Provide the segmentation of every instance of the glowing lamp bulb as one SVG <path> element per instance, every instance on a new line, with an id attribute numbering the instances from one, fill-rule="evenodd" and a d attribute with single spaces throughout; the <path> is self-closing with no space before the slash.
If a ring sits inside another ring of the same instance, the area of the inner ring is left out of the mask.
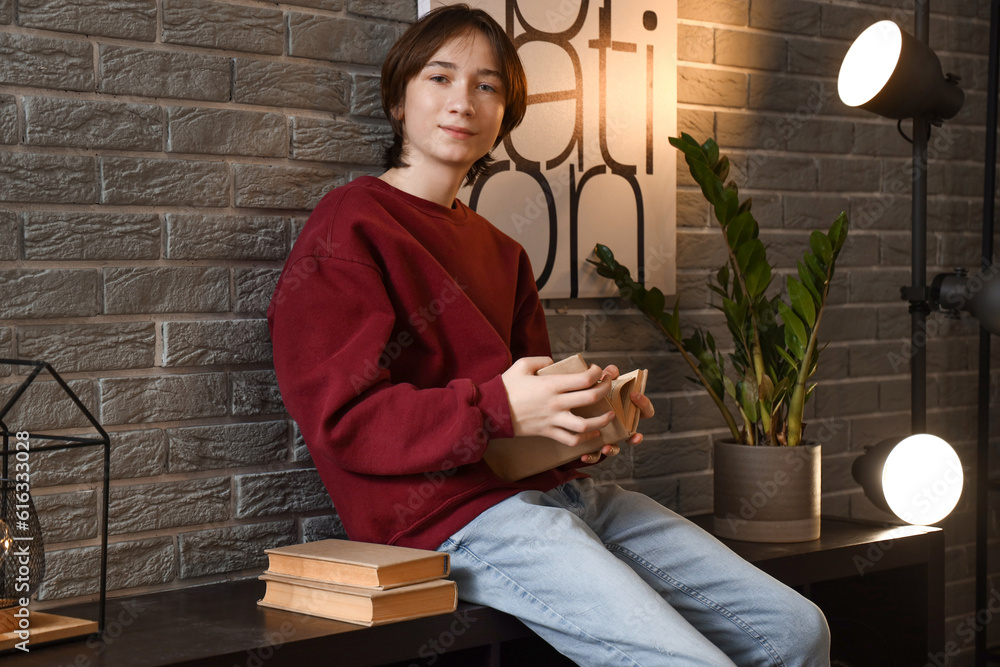
<path id="1" fill-rule="evenodd" d="M 854 42 L 843 60 L 838 79 L 838 92 L 841 99 L 847 106 L 856 107 L 868 102 L 880 92 L 889 80 L 896 68 L 901 53 L 903 40 L 900 28 L 892 21 L 884 20 L 871 25 Z"/>
<path id="2" fill-rule="evenodd" d="M 960 459 L 950 445 L 939 437 L 928 434 L 918 434 L 907 437 L 894 447 L 885 462 L 882 474 L 882 485 L 885 499 L 893 513 L 906 522 L 918 525 L 929 525 L 944 519 L 955 507 L 961 496 L 964 477 Z"/>

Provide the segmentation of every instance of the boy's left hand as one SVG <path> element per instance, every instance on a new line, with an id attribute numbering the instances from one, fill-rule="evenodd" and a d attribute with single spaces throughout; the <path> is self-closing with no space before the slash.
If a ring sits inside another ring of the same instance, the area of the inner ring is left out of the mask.
<path id="1" fill-rule="evenodd" d="M 642 394 L 634 392 L 630 395 L 631 400 L 638 408 L 640 412 L 640 419 L 650 418 L 654 416 L 654 409 L 649 398 Z M 620 446 L 616 444 L 605 444 L 599 452 L 582 456 L 581 461 L 588 464 L 599 462 L 601 455 L 610 456 L 615 456 L 620 453 Z M 604 370 L 599 382 L 615 380 L 619 375 L 619 369 L 614 365 L 609 365 Z M 641 433 L 635 433 L 625 442 L 630 445 L 637 445 L 642 441 L 643 437 Z"/>

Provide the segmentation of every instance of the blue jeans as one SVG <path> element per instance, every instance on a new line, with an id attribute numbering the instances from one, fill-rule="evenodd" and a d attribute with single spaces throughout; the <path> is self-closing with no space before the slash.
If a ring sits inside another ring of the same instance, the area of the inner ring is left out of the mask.
<path id="1" fill-rule="evenodd" d="M 642 666 L 737 665 L 741 667 L 829 665 L 830 632 L 822 612 L 811 602 L 742 559 L 709 534 L 643 494 L 626 491 L 617 486 L 597 486 L 589 478 L 572 481 L 548 492 L 524 491 L 490 508 L 444 542 L 437 550 L 449 553 L 460 599 L 493 607 L 518 617 L 536 633 L 579 665 L 605 667 L 616 665 Z"/>

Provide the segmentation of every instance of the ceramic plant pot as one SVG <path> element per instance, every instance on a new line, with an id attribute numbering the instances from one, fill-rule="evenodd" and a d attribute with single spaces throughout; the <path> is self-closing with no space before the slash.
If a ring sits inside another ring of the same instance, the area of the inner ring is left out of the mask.
<path id="1" fill-rule="evenodd" d="M 803 444 L 793 447 L 767 446 L 749 446 L 732 442 L 716 441 L 714 448 L 714 533 L 721 538 L 757 542 L 800 542 L 818 539 L 820 535 L 821 444 Z"/>

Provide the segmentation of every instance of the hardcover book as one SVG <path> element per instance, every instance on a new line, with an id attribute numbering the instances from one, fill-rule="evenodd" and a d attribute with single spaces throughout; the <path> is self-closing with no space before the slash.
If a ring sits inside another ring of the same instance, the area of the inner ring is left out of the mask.
<path id="1" fill-rule="evenodd" d="M 601 430 L 601 437 L 576 446 L 570 446 L 543 436 L 521 436 L 490 440 L 483 458 L 496 475 L 508 481 L 516 481 L 559 466 L 600 450 L 605 444 L 616 443 L 626 439 L 636 432 L 640 415 L 639 411 L 629 398 L 632 392 L 644 393 L 648 374 L 646 369 L 636 369 L 611 381 L 608 396 L 591 405 L 571 410 L 575 414 L 587 418 L 597 417 L 610 411 L 615 411 L 616 418 Z M 585 372 L 589 365 L 577 354 L 538 370 L 536 375 Z"/>
<path id="2" fill-rule="evenodd" d="M 309 543 L 266 549 L 269 559 L 269 573 L 288 575 L 346 585 L 384 590 L 440 578 L 449 575 L 450 565 L 448 554 L 420 549 L 338 539 L 327 539 Z"/>
<path id="3" fill-rule="evenodd" d="M 267 571 L 259 577 L 266 582 L 266 594 L 257 605 L 369 626 L 452 612 L 457 608 L 457 587 L 454 581 L 442 579 L 408 585 L 388 590 L 347 586 L 307 578 L 278 574 Z"/>

